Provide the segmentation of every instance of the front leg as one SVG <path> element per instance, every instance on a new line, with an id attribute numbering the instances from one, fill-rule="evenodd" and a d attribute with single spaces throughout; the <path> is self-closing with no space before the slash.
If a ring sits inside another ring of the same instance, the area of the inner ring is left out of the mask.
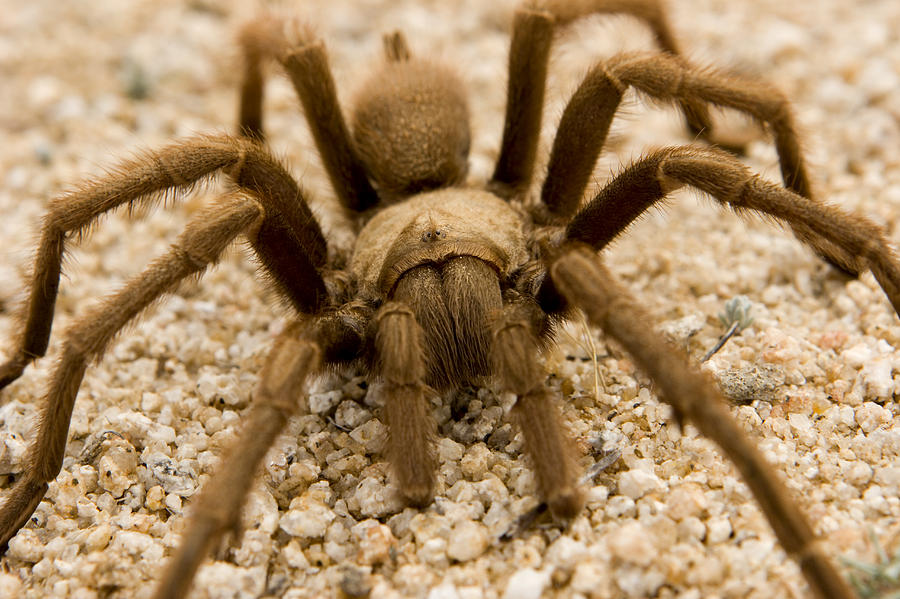
<path id="1" fill-rule="evenodd" d="M 584 494 L 579 482 L 580 473 L 575 446 L 564 426 L 557 406 L 544 384 L 545 374 L 537 359 L 538 347 L 536 331 L 541 329 L 541 319 L 545 317 L 538 308 L 521 302 L 506 304 L 495 320 L 493 329 L 492 363 L 503 390 L 514 392 L 518 396 L 512 413 L 524 436 L 526 452 L 532 462 L 541 499 L 547 503 L 555 516 L 568 519 L 578 514 L 584 504 Z"/>
<path id="2" fill-rule="evenodd" d="M 288 422 L 289 417 L 298 411 L 300 391 L 309 375 L 319 368 L 322 353 L 318 343 L 312 340 L 299 323 L 295 323 L 278 337 L 262 371 L 254 396 L 254 403 L 239 437 L 222 461 L 222 466 L 193 502 L 191 515 L 178 550 L 169 561 L 164 575 L 154 595 L 155 599 L 180 599 L 186 596 L 199 565 L 206 558 L 215 542 L 225 531 L 236 528 L 251 481 L 267 451 Z"/>
<path id="3" fill-rule="evenodd" d="M 714 441 L 734 464 L 751 490 L 785 551 L 796 560 L 808 582 L 819 597 L 833 599 L 852 599 L 855 595 L 823 551 L 806 516 L 795 503 L 782 480 L 732 417 L 715 383 L 692 367 L 683 353 L 661 341 L 648 314 L 641 308 L 640 303 L 615 281 L 596 255 L 588 249 L 573 245 L 564 250 L 551 266 L 550 273 L 558 288 L 572 304 L 584 310 L 589 320 L 622 345 L 657 386 L 659 398 L 672 405 L 676 413 L 698 428 L 705 436 Z"/>

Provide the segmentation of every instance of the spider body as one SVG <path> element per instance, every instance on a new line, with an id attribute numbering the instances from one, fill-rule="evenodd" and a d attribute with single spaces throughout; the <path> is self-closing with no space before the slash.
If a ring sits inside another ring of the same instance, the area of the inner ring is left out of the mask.
<path id="1" fill-rule="evenodd" d="M 553 326 L 579 308 L 631 354 L 681 420 L 692 422 L 729 454 L 757 498 L 787 553 L 796 557 L 812 588 L 823 597 L 851 597 L 851 593 L 820 547 L 810 525 L 778 478 L 731 418 L 714 384 L 690 365 L 686 357 L 659 340 L 640 304 L 615 282 L 596 255 L 640 215 L 680 186 L 694 187 L 735 210 L 760 212 L 786 224 L 812 249 L 852 272 L 870 268 L 896 310 L 900 310 L 900 267 L 879 226 L 849 214 L 813 198 L 789 106 L 783 96 L 765 84 L 693 67 L 681 58 L 658 2 L 561 2 L 549 1 L 521 8 L 515 16 L 510 54 L 505 127 L 493 176 L 480 188 L 465 187 L 470 139 L 467 102 L 458 78 L 446 67 L 413 57 L 402 34 L 385 37 L 385 65 L 363 86 L 346 127 L 323 45 L 308 31 L 287 32 L 265 17 L 245 28 L 240 38 L 245 57 L 238 137 L 224 135 L 189 138 L 145 154 L 53 201 L 45 218 L 20 336 L 0 370 L 0 385 L 7 386 L 47 349 L 66 242 L 88 230 L 104 213 L 224 173 L 235 187 L 192 221 L 170 251 L 66 331 L 60 359 L 50 381 L 26 468 L 0 506 L 0 540 L 4 544 L 24 526 L 60 470 L 75 399 L 89 361 L 99 359 L 118 331 L 183 280 L 203 273 L 238 236 L 244 235 L 276 291 L 298 313 L 270 349 L 237 443 L 224 457 L 224 466 L 198 494 L 181 544 L 157 589 L 157 597 L 184 597 L 200 562 L 225 531 L 236 529 L 249 481 L 289 418 L 304 409 L 301 392 L 308 378 L 331 367 L 357 363 L 381 389 L 388 434 L 385 450 L 398 491 L 409 504 L 427 506 L 435 495 L 435 424 L 430 401 L 434 393 L 492 379 L 499 391 L 516 395 L 512 412 L 534 470 L 537 493 L 555 515 L 569 520 L 584 506 L 576 451 L 548 387 L 539 353 L 552 341 Z M 772 129 L 786 186 L 763 181 L 727 152 L 704 146 L 681 146 L 652 152 L 619 173 L 586 204 L 580 201 L 626 87 L 680 107 L 691 130 L 714 142 L 707 111 L 710 104 L 743 111 Z M 529 193 L 535 167 L 550 46 L 557 27 L 593 12 L 626 12 L 651 27 L 662 53 L 618 55 L 591 68 L 563 113 L 538 198 Z M 308 204 L 308 194 L 264 144 L 262 63 L 278 59 L 295 87 L 337 199 L 361 225 L 352 253 L 336 258 Z"/>
<path id="2" fill-rule="evenodd" d="M 506 287 L 513 273 L 525 263 L 527 255 L 521 215 L 506 202 L 487 192 L 467 189 L 450 188 L 420 194 L 384 209 L 361 230 L 349 267 L 364 295 L 403 302 L 411 306 L 424 330 L 428 369 L 427 383 L 439 391 L 477 382 L 491 373 L 489 349 L 490 314 L 501 307 L 501 279 Z"/>

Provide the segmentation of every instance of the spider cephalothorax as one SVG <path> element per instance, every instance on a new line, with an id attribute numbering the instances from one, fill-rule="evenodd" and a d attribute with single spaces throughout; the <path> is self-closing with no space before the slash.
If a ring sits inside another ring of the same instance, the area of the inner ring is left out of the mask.
<path id="1" fill-rule="evenodd" d="M 539 495 L 560 518 L 575 516 L 583 504 L 575 452 L 547 388 L 539 351 L 552 341 L 553 326 L 579 308 L 629 351 L 677 413 L 719 443 L 743 473 L 788 553 L 797 557 L 811 585 L 823 596 L 850 596 L 845 584 L 816 545 L 810 526 L 723 406 L 715 386 L 689 366 L 683 356 L 658 340 L 641 308 L 607 273 L 596 254 L 643 212 L 681 186 L 693 186 L 734 209 L 758 211 L 786 223 L 819 254 L 850 272 L 870 268 L 897 311 L 900 307 L 900 267 L 878 226 L 813 199 L 787 101 L 769 86 L 692 67 L 681 58 L 656 2 L 548 2 L 516 12 L 510 57 L 505 129 L 494 174 L 483 188 L 465 187 L 470 136 L 466 96 L 453 69 L 413 56 L 400 33 L 386 37 L 386 59 L 356 98 L 349 129 L 343 117 L 322 44 L 305 30 L 285 35 L 278 23 L 266 18 L 245 27 L 241 37 L 246 63 L 241 93 L 240 136 L 194 137 L 148 153 L 52 202 L 44 223 L 20 340 L 0 372 L 3 387 L 19 377 L 29 361 L 46 353 L 66 241 L 89 228 L 106 211 L 224 172 L 236 187 L 190 223 L 174 247 L 120 291 L 89 312 L 66 333 L 60 360 L 50 383 L 28 465 L 0 508 L 0 540 L 5 543 L 25 524 L 60 469 L 74 400 L 89 360 L 99 358 L 117 331 L 184 279 L 203 272 L 237 236 L 244 234 L 277 292 L 297 311 L 297 319 L 276 339 L 263 371 L 239 442 L 226 458 L 224 470 L 202 490 L 182 545 L 157 592 L 160 597 L 182 596 L 215 538 L 235 524 L 250 479 L 273 440 L 300 406 L 303 381 L 323 369 L 355 365 L 380 384 L 389 432 L 386 451 L 400 492 L 413 505 L 429 504 L 435 491 L 434 422 L 428 399 L 435 393 L 493 379 L 501 390 L 517 396 L 513 412 L 533 464 Z M 624 170 L 582 207 L 581 199 L 623 93 L 627 87 L 680 106 L 691 128 L 711 140 L 707 104 L 742 110 L 773 130 L 786 187 L 763 181 L 725 151 L 696 145 L 654 151 Z M 529 195 L 538 144 L 549 51 L 555 28 L 589 12 L 628 12 L 648 22 L 663 53 L 618 56 L 593 67 L 568 103 L 557 132 L 539 197 Z M 307 194 L 263 143 L 261 63 L 276 57 L 292 79 L 337 197 L 361 226 L 349 257 L 329 258 L 329 245 L 307 204 Z"/>

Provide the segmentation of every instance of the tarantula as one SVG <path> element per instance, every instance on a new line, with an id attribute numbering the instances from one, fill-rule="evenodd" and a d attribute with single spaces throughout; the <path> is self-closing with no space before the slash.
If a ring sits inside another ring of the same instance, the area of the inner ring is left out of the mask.
<path id="1" fill-rule="evenodd" d="M 276 435 L 301 408 L 300 391 L 309 376 L 338 365 L 361 368 L 382 384 L 389 435 L 386 449 L 400 491 L 410 504 L 425 505 L 433 499 L 436 463 L 432 447 L 435 430 L 428 395 L 494 377 L 502 389 L 517 396 L 513 412 L 533 464 L 540 496 L 560 519 L 577 515 L 583 504 L 575 453 L 546 387 L 539 353 L 553 341 L 554 327 L 578 308 L 633 355 L 681 420 L 690 421 L 722 447 L 745 477 L 786 551 L 798 561 L 811 586 L 823 597 L 851 597 L 851 592 L 816 543 L 812 529 L 779 480 L 731 418 L 714 384 L 689 365 L 685 356 L 658 340 L 643 309 L 610 276 L 597 254 L 643 212 L 679 187 L 691 185 L 737 211 L 757 211 L 783 222 L 825 259 L 851 274 L 869 268 L 900 313 L 900 267 L 878 226 L 813 198 L 789 107 L 783 95 L 762 83 L 695 68 L 682 59 L 658 2 L 570 2 L 548 0 L 521 8 L 514 17 L 505 123 L 497 166 L 485 190 L 465 186 L 469 143 L 468 110 L 461 83 L 449 67 L 413 56 L 401 33 L 385 36 L 385 61 L 363 88 L 346 126 L 322 43 L 303 28 L 288 32 L 265 17 L 244 28 L 240 39 L 246 62 L 240 96 L 239 136 L 193 137 L 141 156 L 51 202 L 44 222 L 20 338 L 0 372 L 0 388 L 9 384 L 47 350 L 66 241 L 86 231 L 103 214 L 224 172 L 235 187 L 192 221 L 169 252 L 67 330 L 61 356 L 45 396 L 26 471 L 7 494 L 0 512 L 0 541 L 4 546 L 28 520 L 61 468 L 70 417 L 88 361 L 100 358 L 117 331 L 186 278 L 202 274 L 239 235 L 245 235 L 277 292 L 296 310 L 297 318 L 278 336 L 263 368 L 244 427 L 223 468 L 201 491 L 182 543 L 157 590 L 157 597 L 184 597 L 196 569 L 220 534 L 236 525 L 249 482 Z M 708 105 L 740 110 L 768 127 L 775 137 L 785 188 L 762 180 L 725 151 L 705 146 L 672 147 L 649 154 L 618 174 L 583 207 L 580 202 L 625 90 L 630 87 L 659 100 L 679 105 L 692 132 L 713 142 Z M 662 52 L 616 56 L 593 67 L 570 100 L 559 124 L 539 199 L 529 197 L 539 136 L 550 47 L 556 29 L 589 13 L 626 12 L 647 22 Z M 295 87 L 334 191 L 345 209 L 358 217 L 360 228 L 352 254 L 343 257 L 330 248 L 307 204 L 308 195 L 264 145 L 262 64 L 273 57 L 282 64 Z"/>

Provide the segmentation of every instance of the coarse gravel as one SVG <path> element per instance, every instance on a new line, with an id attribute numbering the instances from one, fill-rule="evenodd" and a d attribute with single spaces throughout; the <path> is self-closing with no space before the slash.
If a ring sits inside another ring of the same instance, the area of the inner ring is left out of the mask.
<path id="1" fill-rule="evenodd" d="M 441 430 L 437 498 L 427 509 L 404 508 L 395 494 L 383 455 L 378 390 L 352 372 L 311 382 L 309 414 L 295 418 L 270 452 L 250 491 L 242 538 L 207 561 L 197 575 L 192 598 L 369 596 L 374 598 L 521 599 L 532 597 L 789 598 L 811 596 L 798 568 L 781 550 L 747 488 L 711 443 L 673 423 L 650 383 L 604 335 L 575 320 L 545 357 L 550 383 L 589 466 L 614 448 L 622 458 L 592 481 L 585 510 L 565 528 L 543 519 L 516 531 L 516 520 L 536 506 L 534 479 L 506 416 L 515 398 L 491 388 L 469 389 L 433 408 Z M 501 136 L 509 26 L 517 2 L 376 0 L 246 3 L 235 0 L 96 0 L 86 3 L 0 0 L 0 240 L 0 353 L 9 350 L 42 215 L 50 199 L 135 152 L 192 134 L 233 131 L 236 112 L 236 28 L 264 7 L 307 19 L 327 44 L 341 98 L 347 105 L 381 50 L 381 34 L 398 28 L 406 32 L 413 50 L 456 64 L 469 89 L 473 126 L 471 181 L 489 178 Z M 835 560 L 876 561 L 875 537 L 890 554 L 900 547 L 900 409 L 900 322 L 869 273 L 849 281 L 779 228 L 761 219 L 743 220 L 688 191 L 679 191 L 666 210 L 646 216 L 606 253 L 607 264 L 661 323 L 661 330 L 698 362 L 724 330 L 717 317 L 729 299 L 745 294 L 752 304 L 753 323 L 705 364 L 735 398 L 733 414 L 787 481 Z M 259 281 L 244 251 L 236 249 L 199 282 L 189 282 L 116 341 L 98 364 L 90 366 L 75 407 L 63 469 L 29 524 L 12 540 L 0 566 L 0 597 L 147 598 L 179 539 L 193 494 L 208 479 L 241 422 L 266 350 L 289 316 Z M 672 24 L 691 60 L 765 78 L 791 97 L 819 196 L 880 223 L 895 242 L 900 235 L 900 2 L 681 0 L 670 4 Z M 22 469 L 35 415 L 68 324 L 169 246 L 190 217 L 225 188 L 217 181 L 163 208 L 106 217 L 66 264 L 49 355 L 0 394 L 0 474 L 10 480 Z M 618 51 L 653 48 L 647 28 L 625 17 L 587 18 L 560 34 L 552 59 L 542 152 L 546 154 L 565 101 L 592 63 Z M 350 244 L 288 81 L 273 68 L 265 110 L 272 147 L 309 191 L 331 241 Z M 629 95 L 594 177 L 596 185 L 655 146 L 690 143 L 676 112 Z M 769 139 L 759 135 L 744 159 L 752 169 L 778 181 L 777 159 Z M 748 125 L 727 111 L 716 116 L 725 128 Z"/>

